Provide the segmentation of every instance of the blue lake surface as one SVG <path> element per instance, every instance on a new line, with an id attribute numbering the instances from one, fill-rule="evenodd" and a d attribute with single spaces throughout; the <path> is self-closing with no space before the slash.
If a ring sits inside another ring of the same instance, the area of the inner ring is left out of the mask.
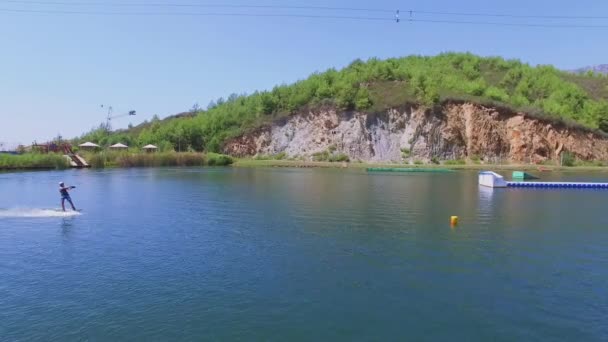
<path id="1" fill-rule="evenodd" d="M 608 190 L 479 189 L 475 171 L 446 174 L 367 174 L 362 170 L 207 168 L 163 169 L 81 170 L 0 174 L 0 339 L 29 341 L 214 340 L 286 341 L 291 340 L 438 340 L 547 341 L 608 340 Z M 58 181 L 78 186 L 71 195 L 82 214 L 66 216 L 53 210 L 59 208 Z M 608 174 L 546 174 L 542 180 L 608 181 Z M 448 218 L 459 215 L 461 225 L 451 229 Z"/>

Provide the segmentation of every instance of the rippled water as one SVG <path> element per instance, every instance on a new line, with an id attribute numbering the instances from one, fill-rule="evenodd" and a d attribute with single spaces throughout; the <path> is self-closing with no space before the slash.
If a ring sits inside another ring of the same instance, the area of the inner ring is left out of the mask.
<path id="1" fill-rule="evenodd" d="M 608 191 L 584 190 L 478 189 L 476 173 L 430 174 L 368 174 L 357 170 L 229 169 L 148 169 L 0 174 L 0 335 L 3 340 L 356 340 L 608 340 Z M 57 183 L 61 180 L 79 187 L 72 193 L 76 206 L 84 209 L 80 216 L 61 217 L 54 209 L 59 207 Z M 608 180 L 608 174 L 551 174 L 551 179 Z M 459 215 L 461 224 L 453 230 L 449 225 L 449 216 Z"/>

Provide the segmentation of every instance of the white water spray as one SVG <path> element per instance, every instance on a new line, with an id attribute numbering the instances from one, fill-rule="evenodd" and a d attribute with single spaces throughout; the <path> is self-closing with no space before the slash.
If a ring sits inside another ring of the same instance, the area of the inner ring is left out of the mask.
<path id="1" fill-rule="evenodd" d="M 75 211 L 68 211 L 64 212 L 60 209 L 46 209 L 24 208 L 14 208 L 10 209 L 0 209 L 0 218 L 41 218 L 64 217 L 69 217 L 80 216 L 82 213 Z"/>

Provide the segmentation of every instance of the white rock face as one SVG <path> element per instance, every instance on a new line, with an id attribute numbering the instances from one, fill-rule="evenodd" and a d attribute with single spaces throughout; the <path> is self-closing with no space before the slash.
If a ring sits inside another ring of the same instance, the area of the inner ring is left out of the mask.
<path id="1" fill-rule="evenodd" d="M 424 108 L 412 107 L 399 110 L 393 109 L 377 114 L 353 112 L 339 112 L 329 109 L 295 115 L 267 127 L 262 128 L 229 141 L 224 147 L 224 152 L 236 156 L 273 155 L 284 153 L 289 157 L 311 160 L 315 153 L 328 152 L 347 155 L 351 161 L 411 163 L 415 160 L 427 162 L 433 158 L 441 160 L 461 159 L 474 157 L 494 162 L 501 161 L 536 162 L 549 159 L 558 160 L 560 151 L 567 150 L 584 160 L 593 159 L 608 160 L 608 139 L 585 130 L 560 127 L 527 117 L 520 113 L 506 113 L 497 109 L 466 103 L 462 104 L 448 104 L 433 111 Z"/>

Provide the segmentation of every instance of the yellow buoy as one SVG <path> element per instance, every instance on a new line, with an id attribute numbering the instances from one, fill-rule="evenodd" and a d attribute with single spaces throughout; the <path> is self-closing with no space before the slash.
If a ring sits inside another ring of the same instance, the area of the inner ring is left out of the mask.
<path id="1" fill-rule="evenodd" d="M 450 221 L 451 225 L 454 226 L 458 225 L 458 220 L 459 220 L 458 216 L 451 216 Z"/>

